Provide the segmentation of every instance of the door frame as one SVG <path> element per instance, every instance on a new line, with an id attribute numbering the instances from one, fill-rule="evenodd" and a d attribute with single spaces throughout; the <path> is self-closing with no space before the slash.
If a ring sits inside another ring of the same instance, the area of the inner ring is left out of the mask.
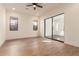
<path id="1" fill-rule="evenodd" d="M 64 14 L 64 13 L 60 13 L 56 15 L 47 18 L 48 18 L 44 19 L 44 37 L 48 39 L 52 39 L 52 40 L 58 41 L 64 43 L 64 41 L 56 40 L 56 39 L 53 39 L 53 19 L 54 17 Z M 48 37 L 46 37 L 46 20 L 50 18 L 53 18 L 51 19 L 52 21 L 51 23 L 52 23 L 52 31 L 51 34 L 52 34 L 52 38 L 48 38 Z M 65 26 L 65 22 L 64 22 L 64 26 Z M 64 37 L 65 37 L 65 34 L 64 34 Z M 66 33 L 64 32 L 64 33 Z M 65 28 L 65 27 L 64 27 Z M 65 38 L 64 39 L 65 39 Z"/>

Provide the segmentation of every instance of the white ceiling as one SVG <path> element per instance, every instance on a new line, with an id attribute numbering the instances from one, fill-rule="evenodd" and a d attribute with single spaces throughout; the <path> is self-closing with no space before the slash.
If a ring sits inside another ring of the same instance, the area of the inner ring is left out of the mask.
<path id="1" fill-rule="evenodd" d="M 48 4 L 50 3 L 41 3 L 39 4 L 43 6 L 43 8 L 38 8 L 38 6 L 36 10 L 33 9 L 33 7 L 26 7 L 26 5 L 30 4 L 28 3 L 4 3 L 3 5 L 5 6 L 7 10 L 12 11 L 12 8 L 17 8 L 15 10 L 16 12 L 25 13 L 29 15 L 37 16 L 41 16 L 42 14 L 46 13 L 50 10 L 56 8 L 54 7 L 58 6 L 62 4 L 52 3 Z"/>

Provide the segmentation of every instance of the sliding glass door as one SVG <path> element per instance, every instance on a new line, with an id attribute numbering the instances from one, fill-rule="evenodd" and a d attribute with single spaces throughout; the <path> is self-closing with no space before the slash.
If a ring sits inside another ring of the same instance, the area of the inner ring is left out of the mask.
<path id="1" fill-rule="evenodd" d="M 49 19 L 45 19 L 45 29 L 44 27 L 45 33 L 45 37 L 48 38 L 52 38 L 52 18 L 47 18 Z"/>
<path id="2" fill-rule="evenodd" d="M 47 38 L 54 39 L 55 40 L 64 41 L 64 13 L 60 14 L 59 14 L 55 16 L 45 19 L 44 26 L 44 36 Z"/>

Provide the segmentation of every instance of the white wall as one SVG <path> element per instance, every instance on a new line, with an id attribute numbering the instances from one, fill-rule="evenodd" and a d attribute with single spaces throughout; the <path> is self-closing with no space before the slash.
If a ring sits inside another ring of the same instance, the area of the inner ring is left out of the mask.
<path id="1" fill-rule="evenodd" d="M 6 36 L 6 13 L 5 15 L 6 11 L 2 4 L 0 4 L 0 46 L 5 42 Z"/>
<path id="2" fill-rule="evenodd" d="M 79 4 L 72 4 L 66 8 L 65 13 L 65 43 L 66 43 L 79 47 Z"/>
<path id="3" fill-rule="evenodd" d="M 46 14 L 45 14 L 42 16 L 40 21 L 43 21 L 45 18 L 52 16 L 57 14 L 62 13 L 64 12 L 65 18 L 64 17 L 65 20 L 64 21 L 65 25 L 64 23 L 65 27 L 64 29 L 65 33 L 65 43 L 68 44 L 73 45 L 79 47 L 79 4 L 63 4 L 65 5 L 57 6 L 54 11 L 53 9 Z M 41 36 L 43 35 L 43 30 L 40 30 L 40 31 L 42 35 Z M 41 22 L 39 23 L 42 24 Z M 42 28 L 44 27 L 39 27 Z M 42 26 L 44 25 L 40 25 Z"/>
<path id="4" fill-rule="evenodd" d="M 40 19 L 40 36 L 43 37 L 44 37 L 44 21 Z"/>
<path id="5" fill-rule="evenodd" d="M 33 20 L 35 20 L 33 16 L 30 16 L 26 14 L 22 13 L 18 13 L 13 11 L 8 11 L 7 9 L 7 39 L 11 39 L 22 38 L 34 37 L 38 36 L 38 31 L 33 31 L 33 22 L 32 24 Z M 18 17 L 18 31 L 10 31 L 9 28 L 9 24 L 10 16 Z"/>

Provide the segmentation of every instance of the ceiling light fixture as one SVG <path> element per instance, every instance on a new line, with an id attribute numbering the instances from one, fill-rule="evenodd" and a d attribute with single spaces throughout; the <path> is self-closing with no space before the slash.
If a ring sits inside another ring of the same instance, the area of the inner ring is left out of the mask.
<path id="1" fill-rule="evenodd" d="M 12 10 L 15 10 L 15 8 L 12 8 Z"/>
<path id="2" fill-rule="evenodd" d="M 33 7 L 36 7 L 36 5 L 33 5 Z"/>

